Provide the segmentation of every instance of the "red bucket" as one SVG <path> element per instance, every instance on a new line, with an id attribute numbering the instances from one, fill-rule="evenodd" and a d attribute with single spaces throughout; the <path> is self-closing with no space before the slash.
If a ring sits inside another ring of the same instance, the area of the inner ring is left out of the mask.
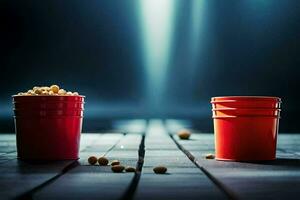
<path id="1" fill-rule="evenodd" d="M 241 161 L 251 161 L 274 160 L 276 157 L 276 146 L 279 122 L 280 114 L 280 106 L 281 102 L 280 98 L 274 97 L 236 97 L 216 97 L 212 98 L 214 127 L 215 136 L 216 160 Z"/>
<path id="2" fill-rule="evenodd" d="M 84 96 L 13 96 L 15 129 L 17 138 L 17 146 L 18 158 L 28 160 L 61 160 L 78 159 L 81 132 L 84 106 Z"/>

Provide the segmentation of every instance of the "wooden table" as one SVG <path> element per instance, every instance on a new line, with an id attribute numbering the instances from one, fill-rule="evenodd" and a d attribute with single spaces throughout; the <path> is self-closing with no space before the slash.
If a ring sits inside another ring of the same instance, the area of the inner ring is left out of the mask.
<path id="1" fill-rule="evenodd" d="M 33 163 L 23 162 L 16 159 L 15 134 L 0 134 L 0 199 L 132 199 L 141 200 L 153 199 L 157 200 L 162 199 L 252 199 L 300 199 L 300 134 L 279 134 L 278 143 L 277 160 L 271 162 L 255 163 L 225 162 L 205 159 L 204 154 L 214 152 L 214 141 L 213 134 L 201 133 L 194 133 L 189 140 L 181 140 L 174 134 L 175 130 L 181 127 L 180 123 L 168 123 L 158 120 L 152 120 L 147 124 L 145 123 L 139 126 L 131 123 L 124 127 L 124 133 L 87 133 L 82 135 L 80 157 L 79 161 L 62 161 L 43 163 Z M 118 159 L 125 165 L 133 166 L 138 169 L 137 173 L 112 173 L 110 167 L 90 166 L 87 162 L 87 158 L 92 155 L 105 156 L 111 159 Z M 168 173 L 164 175 L 153 174 L 153 167 L 161 164 L 168 167 Z"/>

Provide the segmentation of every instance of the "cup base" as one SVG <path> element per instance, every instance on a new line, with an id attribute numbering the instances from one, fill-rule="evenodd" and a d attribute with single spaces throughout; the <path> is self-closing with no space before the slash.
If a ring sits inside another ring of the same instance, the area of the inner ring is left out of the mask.
<path id="1" fill-rule="evenodd" d="M 31 158 L 17 157 L 17 159 L 21 161 L 35 162 L 39 163 L 37 162 L 41 162 L 56 161 L 72 161 L 79 160 L 79 157 L 75 158 L 65 158 L 53 159 L 37 158 Z"/>
<path id="2" fill-rule="evenodd" d="M 218 161 L 233 162 L 250 162 L 248 163 L 253 162 L 260 162 L 269 161 L 273 161 L 277 159 L 275 158 L 259 159 L 246 159 L 248 160 L 242 159 L 234 159 L 220 158 L 216 158 L 218 157 L 214 158 Z"/>

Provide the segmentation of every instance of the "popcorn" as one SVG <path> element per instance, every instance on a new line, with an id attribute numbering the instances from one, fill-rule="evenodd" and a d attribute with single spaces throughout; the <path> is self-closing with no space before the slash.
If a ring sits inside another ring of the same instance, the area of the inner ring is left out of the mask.
<path id="1" fill-rule="evenodd" d="M 63 95 L 67 93 L 64 89 L 59 89 L 58 93 L 59 95 Z"/>
<path id="2" fill-rule="evenodd" d="M 57 95 L 64 96 L 75 96 L 79 95 L 78 92 L 74 92 L 68 91 L 68 92 L 65 90 L 61 88 L 57 85 L 51 85 L 50 87 L 46 86 L 36 86 L 26 92 L 21 92 L 16 95 L 21 96 L 37 96 L 35 95 L 44 96 L 53 96 Z"/>
<path id="3" fill-rule="evenodd" d="M 58 85 L 51 85 L 50 88 L 50 90 L 54 92 L 54 93 L 58 93 L 60 89 Z"/>

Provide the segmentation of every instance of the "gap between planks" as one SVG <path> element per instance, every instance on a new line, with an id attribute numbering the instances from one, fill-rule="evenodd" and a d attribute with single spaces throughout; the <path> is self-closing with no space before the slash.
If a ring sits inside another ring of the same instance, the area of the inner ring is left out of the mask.
<path id="1" fill-rule="evenodd" d="M 54 182 L 65 174 L 69 171 L 75 168 L 80 165 L 77 159 L 74 161 L 64 167 L 58 174 L 46 181 L 28 191 L 14 198 L 16 200 L 32 200 L 35 193 L 42 190 L 42 189 L 46 187 L 50 184 Z M 123 136 L 118 139 L 112 147 L 111 147 L 106 151 L 104 155 L 105 155 L 111 151 L 124 137 L 127 133 L 123 133 Z M 87 148 L 92 145 L 92 143 L 90 144 L 85 146 L 81 151 L 83 151 Z"/>
<path id="2" fill-rule="evenodd" d="M 142 170 L 144 162 L 145 150 L 145 131 L 142 135 L 141 144 L 140 142 L 138 153 L 138 160 L 136 166 L 136 171 L 132 180 L 128 188 L 124 194 L 121 198 L 121 200 L 129 200 L 133 199 L 135 192 L 137 188 L 138 184 L 140 180 Z"/>
<path id="3" fill-rule="evenodd" d="M 201 166 L 195 161 L 195 157 L 187 150 L 180 144 L 176 141 L 171 133 L 169 133 L 169 135 L 170 137 L 180 150 L 194 163 L 196 167 L 200 169 L 209 179 L 210 180 L 229 198 L 227 199 L 238 199 L 237 195 L 223 184 L 216 178 L 210 173 L 202 166 Z"/>

